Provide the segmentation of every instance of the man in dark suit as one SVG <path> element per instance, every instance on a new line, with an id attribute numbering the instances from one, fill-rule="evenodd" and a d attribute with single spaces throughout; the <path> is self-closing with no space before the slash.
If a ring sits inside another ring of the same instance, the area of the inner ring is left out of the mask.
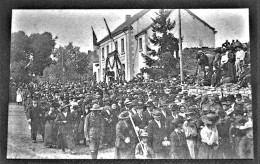
<path id="1" fill-rule="evenodd" d="M 172 132 L 173 132 L 175 128 L 173 123 L 171 122 L 176 118 L 182 117 L 178 115 L 178 110 L 179 106 L 176 104 L 172 104 L 170 108 L 171 112 L 171 115 L 166 118 L 166 124 L 165 122 L 166 126 L 167 135 L 169 138 Z"/>
<path id="2" fill-rule="evenodd" d="M 152 102 L 148 102 L 146 105 L 147 109 L 143 114 L 144 118 L 144 123 L 147 127 L 149 122 L 149 121 L 153 119 L 152 112 L 154 108 L 154 106 Z"/>
<path id="3" fill-rule="evenodd" d="M 31 139 L 33 140 L 33 144 L 34 143 L 38 142 L 36 141 L 37 135 L 37 131 L 38 133 L 40 129 L 41 130 L 42 127 L 41 126 L 42 120 L 44 119 L 44 115 L 43 111 L 39 105 L 38 104 L 37 100 L 35 98 L 32 102 L 32 104 L 28 109 L 27 113 L 27 117 L 28 121 L 31 126 Z M 41 134 L 43 139 L 44 139 L 44 132 L 42 131 L 43 133 Z"/>
<path id="4" fill-rule="evenodd" d="M 167 158 L 167 149 L 162 144 L 162 142 L 167 140 L 167 136 L 165 124 L 164 125 L 161 121 L 161 118 L 162 114 L 160 110 L 156 109 L 153 110 L 153 115 L 154 119 L 149 122 L 147 130 L 148 134 L 149 138 L 150 136 L 150 141 L 149 141 L 151 145 L 153 150 L 154 150 L 156 160 L 157 159 L 162 159 Z"/>
<path id="5" fill-rule="evenodd" d="M 167 105 L 166 101 L 162 101 L 161 100 L 160 107 L 162 114 L 161 120 L 162 122 L 166 122 L 166 118 L 170 115 L 168 108 L 168 103 Z"/>
<path id="6" fill-rule="evenodd" d="M 136 109 L 137 113 L 134 115 L 133 116 L 133 120 L 136 127 L 138 127 L 138 130 L 143 129 L 146 127 L 144 120 L 143 110 L 143 106 L 142 105 L 138 105 L 137 107 L 136 105 Z"/>

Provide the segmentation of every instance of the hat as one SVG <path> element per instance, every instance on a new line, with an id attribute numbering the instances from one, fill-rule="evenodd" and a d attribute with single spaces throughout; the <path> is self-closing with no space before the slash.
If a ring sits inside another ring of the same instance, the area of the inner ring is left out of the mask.
<path id="1" fill-rule="evenodd" d="M 201 50 L 199 50 L 198 53 L 199 54 L 203 53 L 203 51 Z"/>
<path id="2" fill-rule="evenodd" d="M 242 110 L 243 111 L 244 110 L 244 106 L 239 104 L 238 104 L 234 106 L 234 110 Z"/>
<path id="3" fill-rule="evenodd" d="M 248 98 L 250 97 L 244 97 L 243 100 L 244 104 L 251 104 L 252 103 L 250 99 Z"/>
<path id="4" fill-rule="evenodd" d="M 97 101 L 99 100 L 95 99 L 93 101 L 92 99 L 92 104 L 95 104 L 99 102 Z"/>
<path id="5" fill-rule="evenodd" d="M 248 104 L 244 105 L 246 110 L 248 111 L 252 111 L 252 104 Z"/>
<path id="6" fill-rule="evenodd" d="M 176 103 L 172 103 L 174 104 L 171 104 L 170 109 L 172 111 L 176 111 L 180 108 L 179 107 Z"/>
<path id="7" fill-rule="evenodd" d="M 188 107 L 188 111 L 194 113 L 195 111 L 195 114 L 198 110 L 198 106 L 197 105 L 193 105 Z"/>
<path id="8" fill-rule="evenodd" d="M 93 106 L 90 110 L 92 111 L 97 110 L 101 110 L 100 106 L 97 104 L 93 104 Z"/>
<path id="9" fill-rule="evenodd" d="M 168 105 L 166 101 L 161 101 L 160 106 L 168 106 Z"/>
<path id="10" fill-rule="evenodd" d="M 130 117 L 130 112 L 126 111 L 124 111 L 120 113 L 118 117 L 120 119 L 126 119 Z"/>
<path id="11" fill-rule="evenodd" d="M 240 127 L 241 130 L 250 129 L 248 128 L 253 128 L 253 122 L 251 121 L 249 121 L 245 123 L 245 125 Z"/>
<path id="12" fill-rule="evenodd" d="M 148 137 L 148 133 L 144 131 L 139 135 L 142 137 Z"/>
<path id="13" fill-rule="evenodd" d="M 161 116 L 161 114 L 162 114 L 160 110 L 156 109 L 155 108 L 152 112 L 152 115 L 156 117 L 157 116 Z"/>
<path id="14" fill-rule="evenodd" d="M 173 118 L 172 124 L 174 124 L 176 126 L 182 125 L 183 124 L 183 120 L 179 118 L 175 118 L 174 120 Z"/>
<path id="15" fill-rule="evenodd" d="M 219 117 L 219 116 L 213 113 L 208 113 L 207 115 L 203 115 L 202 117 L 202 121 L 206 124 L 214 124 L 218 121 Z"/>
<path id="16" fill-rule="evenodd" d="M 235 99 L 234 95 L 228 95 L 226 99 L 226 101 L 229 101 L 234 102 L 235 100 Z"/>
<path id="17" fill-rule="evenodd" d="M 147 101 L 146 107 L 154 107 L 154 104 L 153 103 L 149 101 L 148 103 Z"/>
<path id="18" fill-rule="evenodd" d="M 129 98 L 126 98 L 124 102 L 124 104 L 131 104 L 131 100 L 130 102 Z"/>
<path id="19" fill-rule="evenodd" d="M 139 105 L 137 100 L 133 100 L 130 105 L 130 107 L 134 107 Z"/>
<path id="20" fill-rule="evenodd" d="M 244 115 L 244 111 L 240 109 L 238 109 L 233 112 L 235 115 L 242 115 L 243 116 Z"/>
<path id="21" fill-rule="evenodd" d="M 60 109 L 63 109 L 72 105 L 68 104 L 64 104 L 60 106 Z"/>
<path id="22" fill-rule="evenodd" d="M 110 102 L 107 101 L 102 104 L 105 106 L 110 106 Z"/>
<path id="23" fill-rule="evenodd" d="M 236 98 L 242 98 L 242 96 L 239 92 L 237 95 L 236 93 Z"/>
<path id="24" fill-rule="evenodd" d="M 223 110 L 219 110 L 217 113 L 217 115 L 221 117 L 222 118 L 224 118 L 226 116 L 226 112 Z"/>

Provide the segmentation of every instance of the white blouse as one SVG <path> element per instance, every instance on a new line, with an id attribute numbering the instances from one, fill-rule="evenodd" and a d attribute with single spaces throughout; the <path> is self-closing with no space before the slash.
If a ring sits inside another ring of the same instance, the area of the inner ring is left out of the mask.
<path id="1" fill-rule="evenodd" d="M 212 130 L 205 126 L 201 131 L 200 133 L 201 135 L 202 140 L 201 141 L 208 144 L 209 145 L 213 145 L 213 143 L 219 144 L 218 139 L 218 130 L 215 128 L 212 129 Z"/>

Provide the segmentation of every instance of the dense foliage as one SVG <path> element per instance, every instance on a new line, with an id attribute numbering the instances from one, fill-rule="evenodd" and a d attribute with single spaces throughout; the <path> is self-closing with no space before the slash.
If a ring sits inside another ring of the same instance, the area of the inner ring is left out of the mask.
<path id="1" fill-rule="evenodd" d="M 178 62 L 178 58 L 179 60 L 178 53 L 179 49 L 178 44 L 179 42 L 170 31 L 174 29 L 175 25 L 175 21 L 171 22 L 171 21 L 168 17 L 170 13 L 170 10 L 166 10 L 162 9 L 157 13 L 157 16 L 154 20 L 152 17 L 153 23 L 152 28 L 153 34 L 151 38 L 150 37 L 150 41 L 154 46 L 159 47 L 157 51 L 147 47 L 147 51 L 150 53 L 142 56 L 145 58 L 145 64 L 151 68 L 146 68 L 141 71 L 148 73 L 149 74 L 151 78 L 159 78 L 155 76 L 161 76 L 165 77 L 178 74 L 178 68 L 177 70 Z M 156 70 L 160 72 L 160 74 L 151 73 L 153 72 L 156 67 Z M 153 57 L 157 57 L 157 59 L 153 59 Z M 176 54 L 176 57 L 173 55 Z M 161 71 L 158 70 L 161 69 Z"/>
<path id="2" fill-rule="evenodd" d="M 41 81 L 46 81 L 55 82 L 64 77 L 64 80 L 72 80 L 84 78 L 88 78 L 92 77 L 92 64 L 93 60 L 97 58 L 97 55 L 93 53 L 89 55 L 86 53 L 80 51 L 80 47 L 74 46 L 72 42 L 63 47 L 55 48 L 56 42 L 57 37 L 53 38 L 52 34 L 48 32 L 33 34 L 29 36 L 23 31 L 12 33 L 11 38 L 10 75 L 14 82 L 28 82 L 33 79 L 37 79 Z M 64 69 L 62 67 L 63 64 Z M 64 74 L 62 71 L 64 70 Z"/>

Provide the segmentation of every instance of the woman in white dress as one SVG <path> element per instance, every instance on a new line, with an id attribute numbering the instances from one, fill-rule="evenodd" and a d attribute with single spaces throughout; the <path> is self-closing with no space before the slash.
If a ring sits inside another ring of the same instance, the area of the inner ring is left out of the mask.
<path id="1" fill-rule="evenodd" d="M 22 91 L 19 87 L 18 90 L 16 92 L 16 101 L 18 105 L 22 105 Z"/>

